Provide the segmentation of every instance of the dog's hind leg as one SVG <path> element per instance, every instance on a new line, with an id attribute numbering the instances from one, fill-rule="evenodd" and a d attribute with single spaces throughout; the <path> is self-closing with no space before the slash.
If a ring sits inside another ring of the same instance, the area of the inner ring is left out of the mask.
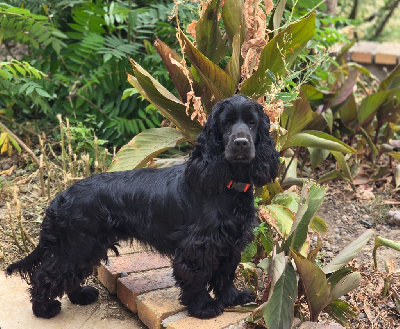
<path id="1" fill-rule="evenodd" d="M 44 266 L 40 265 L 34 270 L 31 281 L 31 288 L 30 288 L 32 307 L 33 313 L 38 317 L 45 318 L 49 319 L 55 316 L 60 312 L 61 308 L 61 302 L 55 299 L 59 297 L 63 296 L 63 287 L 61 283 L 57 283 L 56 277 L 51 276 L 50 272 L 46 271 Z"/>

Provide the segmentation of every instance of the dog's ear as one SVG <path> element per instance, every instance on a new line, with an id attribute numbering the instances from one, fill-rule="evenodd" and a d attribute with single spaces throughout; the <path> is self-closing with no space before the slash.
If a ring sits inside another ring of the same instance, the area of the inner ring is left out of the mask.
<path id="1" fill-rule="evenodd" d="M 270 125 L 270 121 L 268 115 L 264 112 L 263 108 L 259 103 L 255 103 L 259 119 L 259 126 L 257 134 L 258 138 L 255 147 L 255 158 L 252 160 L 250 168 L 250 175 L 252 183 L 257 186 L 262 186 L 273 180 L 277 177 L 279 164 L 279 153 L 276 151 L 274 142 L 269 133 Z"/>
<path id="2" fill-rule="evenodd" d="M 224 157 L 224 150 L 221 133 L 219 131 L 217 123 L 217 118 L 221 113 L 223 106 L 223 100 L 215 105 L 202 131 L 197 138 L 196 143 L 188 161 L 185 173 L 186 182 L 195 190 L 209 195 L 221 193 L 229 179 L 229 170 L 228 165 Z"/>

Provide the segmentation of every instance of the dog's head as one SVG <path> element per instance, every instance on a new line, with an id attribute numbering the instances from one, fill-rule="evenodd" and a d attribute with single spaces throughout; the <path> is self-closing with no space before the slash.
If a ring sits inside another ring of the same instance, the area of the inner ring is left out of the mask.
<path id="1" fill-rule="evenodd" d="M 236 95 L 218 102 L 215 106 L 204 127 L 202 132 L 198 137 L 187 166 L 186 173 L 186 180 L 194 187 L 209 194 L 219 192 L 226 187 L 226 183 L 235 179 L 233 169 L 240 167 L 242 171 L 245 170 L 251 183 L 257 186 L 261 186 L 272 180 L 277 176 L 278 162 L 278 154 L 275 149 L 273 140 L 269 136 L 270 122 L 261 105 L 242 95 Z"/>

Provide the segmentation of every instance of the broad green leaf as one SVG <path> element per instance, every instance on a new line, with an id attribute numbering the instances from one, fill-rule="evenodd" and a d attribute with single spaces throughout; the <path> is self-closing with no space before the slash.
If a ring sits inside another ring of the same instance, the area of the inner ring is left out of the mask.
<path id="1" fill-rule="evenodd" d="M 344 179 L 344 176 L 340 170 L 332 170 L 320 176 L 317 181 L 320 185 L 321 184 L 328 181 L 336 179 Z"/>
<path id="2" fill-rule="evenodd" d="M 352 124 L 357 122 L 357 105 L 355 99 L 354 94 L 351 94 L 347 101 L 343 104 L 342 105 L 339 110 L 341 120 L 344 125 L 352 127 L 354 126 Z"/>
<path id="3" fill-rule="evenodd" d="M 200 124 L 196 121 L 191 120 L 189 116 L 186 113 L 186 106 L 178 99 L 157 81 L 147 72 L 136 63 L 132 61 L 135 76 L 128 75 L 128 82 L 134 87 L 149 101 L 166 117 L 178 127 L 181 131 L 189 136 L 194 141 L 201 130 Z"/>
<path id="4" fill-rule="evenodd" d="M 329 274 L 327 273 L 332 273 L 338 270 L 344 266 L 355 257 L 368 241 L 375 231 L 372 230 L 368 230 L 362 234 L 355 240 L 348 245 L 328 264 L 322 269 L 324 273 Z"/>
<path id="5" fill-rule="evenodd" d="M 309 147 L 308 149 L 310 154 L 310 158 L 312 170 L 318 167 L 328 156 L 331 153 L 327 150 L 317 148 Z"/>
<path id="6" fill-rule="evenodd" d="M 375 161 L 376 157 L 378 156 L 379 152 L 376 145 L 375 144 L 372 140 L 369 134 L 361 127 L 358 128 L 360 128 L 360 132 L 366 140 L 371 150 L 371 153 L 373 161 Z"/>
<path id="7" fill-rule="evenodd" d="M 352 69 L 354 70 L 350 71 L 348 77 L 341 88 L 338 94 L 333 98 L 331 102 L 331 106 L 332 108 L 342 103 L 353 93 L 353 89 L 357 81 L 359 73 L 358 69 Z"/>
<path id="8" fill-rule="evenodd" d="M 299 196 L 297 193 L 285 191 L 283 192 L 278 194 L 271 200 L 271 204 L 275 204 L 283 206 L 289 209 L 294 213 L 296 213 L 298 209 L 299 201 Z"/>
<path id="9" fill-rule="evenodd" d="M 257 265 L 257 267 L 261 268 L 265 273 L 268 273 L 270 269 L 270 267 L 272 263 L 270 259 L 268 258 L 263 258 L 265 259 L 261 259 Z"/>
<path id="10" fill-rule="evenodd" d="M 290 234 L 288 238 L 284 244 L 284 248 L 288 251 L 290 247 L 298 252 L 302 246 L 307 238 L 308 230 L 311 220 L 314 218 L 315 214 L 321 205 L 323 201 L 326 192 L 323 187 L 314 183 L 309 182 L 303 186 L 300 198 L 299 208 L 292 226 Z"/>
<path id="11" fill-rule="evenodd" d="M 273 291 L 276 284 L 279 280 L 284 272 L 288 264 L 287 259 L 284 252 L 280 252 L 282 253 L 276 254 L 272 257 L 272 272 L 271 274 L 272 276 L 270 288 L 270 291 Z M 272 296 L 271 293 L 270 296 Z"/>
<path id="12" fill-rule="evenodd" d="M 315 13 L 312 14 L 295 23 L 290 25 L 268 42 L 261 52 L 259 65 L 257 71 L 248 79 L 244 82 L 241 89 L 241 93 L 254 98 L 264 95 L 273 82 L 270 75 L 265 73 L 269 70 L 275 77 L 284 78 L 286 71 L 286 67 L 290 67 L 301 51 L 303 50 L 307 43 L 313 36 L 315 32 Z"/>
<path id="13" fill-rule="evenodd" d="M 119 152 L 116 155 L 107 171 L 111 172 L 116 171 L 129 170 L 143 166 L 155 156 L 168 149 L 190 139 L 180 131 L 173 128 L 165 127 L 157 128 L 148 129 L 137 135 L 127 144 L 121 148 Z"/>
<path id="14" fill-rule="evenodd" d="M 297 294 L 297 282 L 295 273 L 291 263 L 287 263 L 285 270 L 276 283 L 273 289 L 272 294 L 265 308 L 264 315 L 264 319 L 268 329 L 284 329 L 291 328 L 294 314 L 293 309 Z"/>
<path id="15" fill-rule="evenodd" d="M 236 84 L 230 75 L 228 74 L 217 65 L 211 61 L 200 52 L 187 38 L 183 33 L 183 32 L 179 30 L 178 35 L 182 41 L 184 48 L 185 54 L 189 59 L 192 64 L 196 69 L 198 73 L 205 82 L 212 93 L 213 99 L 216 102 L 224 98 L 231 97 L 235 92 Z"/>
<path id="16" fill-rule="evenodd" d="M 285 178 L 297 178 L 297 167 L 298 161 L 296 157 L 291 158 L 285 157 L 284 156 L 285 168 L 286 168 L 285 173 Z"/>
<path id="17" fill-rule="evenodd" d="M 221 35 L 221 32 L 218 26 L 218 21 L 219 9 L 221 0 L 211 0 L 208 4 L 205 11 L 197 23 L 195 28 L 196 30 L 196 41 L 197 49 L 205 56 L 210 60 L 215 63 L 219 62 L 226 56 L 226 51 L 223 39 Z"/>
<path id="18" fill-rule="evenodd" d="M 318 114 L 312 111 L 311 107 L 308 101 L 302 92 L 300 92 L 298 97 L 285 111 L 281 116 L 281 126 L 285 127 L 288 132 L 288 137 L 289 137 L 299 132 L 311 121 L 315 118 Z"/>
<path id="19" fill-rule="evenodd" d="M 353 271 L 353 268 L 349 266 L 341 269 L 333 273 L 329 276 L 328 281 L 331 285 L 332 290 L 341 279 L 342 281 L 342 279 Z"/>
<path id="20" fill-rule="evenodd" d="M 356 43 L 356 39 L 354 39 L 343 46 L 335 59 L 338 64 L 341 65 L 345 57 L 348 53 L 348 52 L 352 46 Z"/>
<path id="21" fill-rule="evenodd" d="M 292 249 L 292 255 L 299 273 L 301 281 L 303 285 L 306 298 L 307 302 L 310 312 L 310 317 L 311 321 L 317 321 L 318 317 L 320 313 L 329 303 L 330 288 L 330 284 L 327 282 L 325 273 L 319 268 L 309 260 L 305 258 Z"/>
<path id="22" fill-rule="evenodd" d="M 314 216 L 310 224 L 311 229 L 315 232 L 322 234 L 324 234 L 327 232 L 328 228 L 328 227 L 325 221 L 321 218 L 317 216 Z"/>
<path id="23" fill-rule="evenodd" d="M 343 278 L 335 285 L 331 291 L 329 298 L 329 303 L 345 295 L 354 289 L 356 289 L 359 285 L 361 280 L 361 276 L 359 272 L 353 272 Z"/>
<path id="24" fill-rule="evenodd" d="M 246 32 L 246 25 L 243 12 L 244 3 L 243 0 L 225 0 L 222 9 L 222 18 L 229 41 L 230 46 L 232 47 L 233 51 L 235 51 L 234 40 L 235 36 L 239 34 L 238 46 L 239 44 L 239 50 L 245 38 Z"/>
<path id="25" fill-rule="evenodd" d="M 342 299 L 338 299 L 334 301 L 324 309 L 324 312 L 328 313 L 330 316 L 343 326 L 348 327 L 349 325 L 347 318 L 351 317 L 355 317 L 358 315 L 354 312 L 356 311 L 353 306 L 352 306 L 345 301 L 341 300 Z"/>
<path id="26" fill-rule="evenodd" d="M 378 110 L 380 106 L 381 106 L 395 95 L 400 96 L 400 88 L 396 88 L 398 89 L 393 89 L 375 93 L 367 96 L 362 101 L 358 109 L 358 119 L 359 125 L 363 126 L 371 120 Z"/>
<path id="27" fill-rule="evenodd" d="M 236 83 L 238 83 L 240 78 L 240 43 L 239 45 L 240 39 L 239 34 L 238 34 L 234 37 L 233 41 L 232 48 L 233 49 L 231 58 L 230 58 L 228 63 L 226 67 L 226 71 L 232 78 L 235 82 Z"/>
<path id="28" fill-rule="evenodd" d="M 353 184 L 353 181 L 349 166 L 348 165 L 346 160 L 342 153 L 333 151 L 331 151 L 332 155 L 334 156 L 337 163 L 339 167 L 342 171 L 345 178 L 347 178 L 350 182 L 353 188 L 354 190 L 355 188 Z"/>
<path id="29" fill-rule="evenodd" d="M 321 100 L 326 96 L 332 94 L 332 92 L 327 91 L 323 91 L 318 89 L 314 86 L 307 84 L 305 84 L 301 86 L 301 90 L 304 95 L 308 101 L 313 102 L 311 101 L 316 101 Z"/>
<path id="30" fill-rule="evenodd" d="M 285 8 L 286 2 L 286 0 L 278 0 L 277 4 L 272 11 L 271 14 L 268 24 L 268 30 L 271 31 L 268 35 L 269 39 L 271 39 L 278 34 L 278 30 L 280 26 L 281 21 L 283 17 L 283 12 Z"/>
<path id="31" fill-rule="evenodd" d="M 279 233 L 283 236 L 287 236 L 291 229 L 293 222 L 294 216 L 292 212 L 287 208 L 283 206 L 275 204 L 271 204 L 266 206 L 261 207 L 266 210 L 270 213 L 271 217 L 271 223 L 269 220 L 268 222 L 271 226 L 277 229 Z"/>
<path id="32" fill-rule="evenodd" d="M 291 147 L 298 146 L 311 147 L 325 149 L 330 151 L 334 151 L 348 153 L 356 153 L 356 150 L 344 143 L 330 135 L 320 131 L 314 131 L 311 130 L 307 131 L 303 131 L 288 137 L 282 149 L 286 149 Z"/>
<path id="33" fill-rule="evenodd" d="M 164 43 L 161 40 L 157 39 L 154 44 L 154 46 L 158 52 L 171 77 L 183 103 L 187 103 L 187 94 L 191 89 L 188 79 L 185 74 L 180 67 L 174 64 L 173 60 L 181 64 L 182 59 L 179 55 Z M 188 74 L 190 79 L 192 80 L 194 85 L 196 83 L 194 79 L 189 70 L 188 69 Z"/>
<path id="34" fill-rule="evenodd" d="M 399 88 L 400 86 L 400 64 L 398 65 L 397 65 L 387 77 L 381 82 L 379 87 L 378 92 L 387 90 L 392 89 Z"/>
<path id="35" fill-rule="evenodd" d="M 241 262 L 243 262 L 243 263 L 252 261 L 253 257 L 256 255 L 257 251 L 257 245 L 254 241 L 249 243 L 248 243 L 241 255 Z"/>

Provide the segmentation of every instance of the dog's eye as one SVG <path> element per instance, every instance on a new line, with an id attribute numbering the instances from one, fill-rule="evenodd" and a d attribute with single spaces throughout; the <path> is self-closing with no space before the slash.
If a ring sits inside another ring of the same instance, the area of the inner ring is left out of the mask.
<path id="1" fill-rule="evenodd" d="M 228 127 L 231 125 L 231 121 L 227 120 L 225 120 L 222 122 L 223 126 Z"/>
<path id="2" fill-rule="evenodd" d="M 255 120 L 251 120 L 247 122 L 249 123 L 247 124 L 251 125 L 255 125 L 256 124 Z"/>

